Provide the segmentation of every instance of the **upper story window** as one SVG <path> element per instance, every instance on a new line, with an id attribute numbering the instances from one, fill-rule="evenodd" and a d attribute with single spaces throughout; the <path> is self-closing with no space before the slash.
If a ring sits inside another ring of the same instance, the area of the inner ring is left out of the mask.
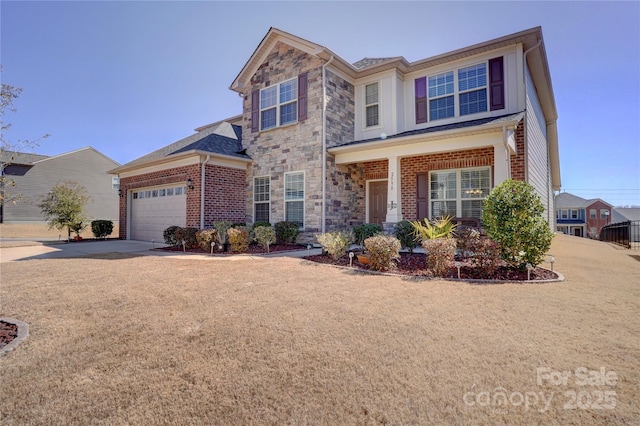
<path id="1" fill-rule="evenodd" d="M 464 115 L 487 111 L 487 73 L 486 64 L 482 63 L 477 65 L 472 66 L 458 70 L 458 82 L 460 107 L 460 115 Z"/>
<path id="2" fill-rule="evenodd" d="M 609 215 L 609 211 L 606 209 L 600 209 L 600 217 L 601 219 L 605 219 L 608 218 Z"/>
<path id="3" fill-rule="evenodd" d="M 573 208 L 570 212 L 571 215 L 571 219 L 575 219 L 573 220 L 579 219 L 579 214 L 578 210 L 573 210 Z"/>
<path id="4" fill-rule="evenodd" d="M 478 64 L 425 77 L 415 79 L 415 93 L 416 125 L 429 121 L 462 116 L 493 110 L 505 109 L 504 88 L 504 62 L 502 56 Z"/>
<path id="5" fill-rule="evenodd" d="M 270 86 L 260 91 L 260 116 L 261 130 L 264 130 L 296 122 L 298 118 L 297 114 L 298 110 L 298 79 L 293 79 L 276 85 Z"/>
<path id="6" fill-rule="evenodd" d="M 366 127 L 370 127 L 379 125 L 379 83 L 375 82 L 377 83 L 372 83 L 365 86 Z"/>

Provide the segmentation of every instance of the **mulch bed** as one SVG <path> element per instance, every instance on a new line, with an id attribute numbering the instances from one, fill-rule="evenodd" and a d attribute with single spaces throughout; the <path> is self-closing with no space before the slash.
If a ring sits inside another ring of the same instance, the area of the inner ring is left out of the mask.
<path id="1" fill-rule="evenodd" d="M 487 276 L 477 269 L 472 267 L 467 262 L 461 262 L 460 275 L 460 279 L 481 280 L 518 281 L 527 281 L 527 271 L 521 271 L 517 269 L 504 266 L 499 267 L 492 276 Z M 432 278 L 436 278 L 432 272 L 426 268 L 425 254 L 415 253 L 401 253 L 401 257 L 396 262 L 397 268 L 387 272 L 402 275 Z M 311 261 L 322 263 L 348 267 L 350 264 L 349 258 L 345 256 L 337 260 L 333 260 L 329 255 L 314 255 L 303 258 Z M 546 269 L 536 267 L 530 272 L 530 281 L 549 280 L 559 278 L 556 274 Z M 441 278 L 454 279 L 458 279 L 458 269 L 453 264 Z M 370 265 L 362 264 L 354 256 L 352 267 L 364 270 L 372 270 Z"/>
<path id="2" fill-rule="evenodd" d="M 263 254 L 267 254 L 267 251 L 261 246 L 257 244 L 250 244 L 247 250 L 241 253 L 236 253 L 229 251 L 225 252 L 214 249 L 213 254 L 217 255 L 252 254 L 256 255 Z M 280 252 L 305 250 L 307 246 L 303 246 L 295 244 L 275 244 L 269 246 L 269 254 Z M 189 253 L 206 254 L 211 254 L 211 253 L 199 247 L 195 248 L 187 248 L 185 251 Z M 166 251 L 183 252 L 182 246 L 178 246 L 174 247 L 165 247 L 161 249 Z"/>
<path id="3" fill-rule="evenodd" d="M 17 325 L 1 321 L 0 320 L 0 350 L 4 347 L 17 337 L 18 333 L 18 329 Z"/>

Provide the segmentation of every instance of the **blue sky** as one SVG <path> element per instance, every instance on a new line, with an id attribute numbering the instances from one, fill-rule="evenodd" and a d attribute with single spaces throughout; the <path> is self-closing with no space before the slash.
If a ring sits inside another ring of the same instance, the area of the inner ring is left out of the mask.
<path id="1" fill-rule="evenodd" d="M 213 2 L 153 2 L 60 2 L 2 1 L 0 5 L 2 82 L 23 88 L 23 93 L 15 103 L 18 112 L 4 117 L 13 127 L 5 136 L 12 142 L 50 134 L 35 151 L 50 156 L 90 145 L 122 164 L 193 133 L 193 128 L 241 113 L 241 99 L 228 88 L 271 25 L 327 47 L 352 63 L 364 57 L 404 56 L 410 62 L 537 26 L 542 26 L 559 116 L 558 125 L 563 190 L 585 198 L 601 198 L 614 205 L 640 204 L 640 2 Z"/>

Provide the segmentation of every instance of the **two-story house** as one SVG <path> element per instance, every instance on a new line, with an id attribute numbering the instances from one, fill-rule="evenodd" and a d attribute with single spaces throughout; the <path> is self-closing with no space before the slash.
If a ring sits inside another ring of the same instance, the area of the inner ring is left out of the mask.
<path id="1" fill-rule="evenodd" d="M 554 227 L 554 191 L 560 188 L 556 106 L 540 27 L 535 28 L 411 63 L 402 58 L 367 58 L 352 64 L 325 47 L 272 27 L 229 87 L 242 97 L 242 115 L 198 129 L 196 134 L 116 169 L 124 194 L 121 203 L 121 237 L 137 236 L 130 224 L 137 220 L 135 193 L 152 191 L 174 183 L 187 188 L 185 200 L 179 203 L 181 225 L 200 226 L 216 219 L 277 222 L 284 220 L 297 222 L 303 230 L 302 241 L 313 240 L 313 234 L 366 222 L 382 223 L 389 227 L 401 220 L 445 216 L 480 218 L 483 201 L 494 186 L 509 178 L 531 182 L 546 207 L 549 226 Z M 210 179 L 207 170 L 221 166 L 225 181 Z M 209 201 L 214 192 L 224 193 L 229 201 L 216 204 Z M 194 147 L 195 142 L 212 137 L 227 148 L 221 149 L 213 142 Z M 153 233 L 169 222 L 158 220 Z M 244 210 L 237 208 L 238 200 L 243 199 Z M 234 132 L 222 129 L 233 126 Z"/>
<path id="2" fill-rule="evenodd" d="M 582 237 L 598 238 L 601 228 L 611 223 L 613 218 L 613 206 L 610 204 L 600 199 L 585 199 L 566 192 L 563 192 L 555 196 L 557 231 L 565 234 Z"/>

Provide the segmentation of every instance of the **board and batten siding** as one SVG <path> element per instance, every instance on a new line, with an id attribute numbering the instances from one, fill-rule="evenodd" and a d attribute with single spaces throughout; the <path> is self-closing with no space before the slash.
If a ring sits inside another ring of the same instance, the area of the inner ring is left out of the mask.
<path id="1" fill-rule="evenodd" d="M 553 203 L 553 191 L 551 183 L 551 178 L 549 162 L 549 153 L 547 137 L 547 130 L 546 121 L 529 70 L 525 68 L 526 98 L 526 132 L 528 142 L 526 146 L 527 152 L 527 180 L 535 189 L 545 207 L 544 218 L 545 216 L 553 230 L 555 218 Z"/>
<path id="2" fill-rule="evenodd" d="M 113 220 L 114 224 L 118 224 L 118 191 L 112 188 L 112 176 L 106 172 L 120 165 L 92 148 L 84 148 L 79 150 L 38 161 L 34 163 L 23 176 L 10 176 L 16 183 L 15 192 L 22 194 L 22 200 L 4 206 L 4 223 L 42 223 L 44 219 L 40 209 L 37 205 L 56 183 L 72 180 L 76 181 L 85 187 L 91 199 L 86 207 L 86 214 L 91 219 Z"/>

